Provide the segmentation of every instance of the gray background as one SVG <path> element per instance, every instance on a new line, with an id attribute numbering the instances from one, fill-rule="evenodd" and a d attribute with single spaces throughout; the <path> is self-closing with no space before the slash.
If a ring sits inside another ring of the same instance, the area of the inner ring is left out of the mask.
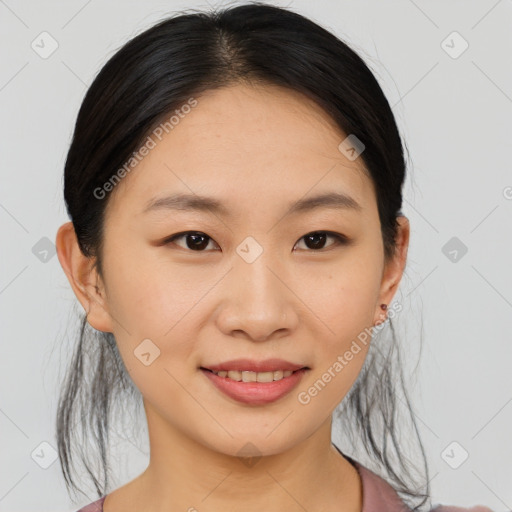
<path id="1" fill-rule="evenodd" d="M 512 113 L 511 38 L 512 8 L 511 0 L 459 1 L 303 1 L 268 2 L 293 8 L 330 29 L 359 52 L 376 75 L 393 109 L 411 155 L 403 212 L 410 218 L 412 231 L 408 265 L 397 299 L 405 306 L 397 319 L 407 372 L 412 374 L 410 393 L 431 469 L 433 502 L 467 505 L 484 504 L 496 511 L 512 510 L 512 391 L 510 318 L 512 311 L 512 171 L 509 157 Z M 76 332 L 76 314 L 80 309 L 53 250 L 57 228 L 67 220 L 62 194 L 62 169 L 79 105 L 95 74 L 120 45 L 167 14 L 183 8 L 207 8 L 207 3 L 167 1 L 0 1 L 0 51 L 1 167 L 0 218 L 3 239 L 0 290 L 2 314 L 2 355 L 0 362 L 0 511 L 72 511 L 78 508 L 67 496 L 58 464 L 51 456 L 56 447 L 54 422 L 59 385 Z M 139 474 L 147 464 L 147 440 L 127 443 L 116 439 L 118 486 Z M 39 44 L 38 52 L 51 50 L 51 38 L 39 35 L 46 30 L 59 46 L 45 59 L 30 46 Z M 456 470 L 447 463 L 459 460 L 464 449 L 470 457 Z M 418 368 L 420 336 L 425 340 Z M 461 55 L 465 39 L 469 45 Z"/>

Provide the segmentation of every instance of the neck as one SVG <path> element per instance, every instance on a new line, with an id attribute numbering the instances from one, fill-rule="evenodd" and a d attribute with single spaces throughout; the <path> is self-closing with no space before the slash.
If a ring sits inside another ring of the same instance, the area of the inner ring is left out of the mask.
<path id="1" fill-rule="evenodd" d="M 160 512 L 172 510 L 194 511 L 243 510 L 248 512 L 283 511 L 361 512 L 362 500 L 361 482 L 357 470 L 331 443 L 331 417 L 311 436 L 297 444 L 277 454 L 244 458 L 219 452 L 195 441 L 176 429 L 170 429 L 168 423 L 151 409 L 146 408 L 151 449 L 150 462 L 144 473 L 122 488 L 110 494 L 104 504 L 104 512 L 116 512 L 120 510 L 147 510 L 153 512 Z"/>

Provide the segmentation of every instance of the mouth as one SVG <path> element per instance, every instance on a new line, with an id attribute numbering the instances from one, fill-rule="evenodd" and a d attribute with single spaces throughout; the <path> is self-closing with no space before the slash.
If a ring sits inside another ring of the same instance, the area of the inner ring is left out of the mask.
<path id="1" fill-rule="evenodd" d="M 242 404 L 252 406 L 261 406 L 275 402 L 290 394 L 300 383 L 310 368 L 305 366 L 295 370 L 278 370 L 263 372 L 257 372 L 241 370 L 214 370 L 203 367 L 198 368 L 214 387 L 224 395 Z"/>

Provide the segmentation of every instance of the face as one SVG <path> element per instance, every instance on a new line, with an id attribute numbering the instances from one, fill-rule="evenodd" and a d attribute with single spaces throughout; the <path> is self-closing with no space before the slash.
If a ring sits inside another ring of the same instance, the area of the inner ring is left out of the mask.
<path id="1" fill-rule="evenodd" d="M 166 428 L 222 453 L 234 455 L 250 440 L 262 454 L 276 454 L 301 442 L 318 430 L 353 385 L 364 362 L 369 345 L 358 341 L 359 349 L 349 360 L 343 356 L 354 347 L 354 340 L 379 320 L 381 302 L 390 303 L 399 281 L 405 257 L 386 266 L 375 192 L 361 158 L 351 161 L 337 147 L 346 137 L 317 105 L 297 93 L 273 86 L 255 87 L 236 85 L 203 94 L 195 107 L 164 135 L 132 171 L 115 187 L 107 207 L 104 236 L 102 295 L 88 304 L 90 324 L 100 330 L 113 332 L 127 369 L 144 398 L 145 408 L 165 422 Z M 276 384 L 263 383 L 253 387 L 267 386 L 267 394 L 256 391 L 241 398 L 220 390 L 212 380 L 222 379 L 201 370 L 236 359 L 263 360 L 280 359 L 307 369 Z M 328 192 L 348 195 L 357 208 L 343 202 L 293 210 L 293 204 Z M 221 207 L 197 209 L 164 199 L 177 193 L 214 199 Z M 268 398 L 272 386 L 280 397 Z M 282 383 L 292 379 L 295 385 L 291 389 Z M 163 198 L 152 208 L 147 206 Z"/>

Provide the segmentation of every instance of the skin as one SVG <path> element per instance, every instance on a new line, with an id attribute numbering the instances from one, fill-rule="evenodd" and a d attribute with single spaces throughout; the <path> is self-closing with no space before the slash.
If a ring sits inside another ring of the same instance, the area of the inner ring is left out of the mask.
<path id="1" fill-rule="evenodd" d="M 71 222 L 61 226 L 57 235 L 57 255 L 74 291 L 88 315 L 88 321 L 95 329 L 114 333 L 124 364 L 143 397 L 149 432 L 150 462 L 145 472 L 107 496 L 104 512 L 191 510 L 208 511 L 361 511 L 362 488 L 357 470 L 331 445 L 331 415 L 357 379 L 368 350 L 368 344 L 306 405 L 299 403 L 297 394 L 310 388 L 362 332 L 383 320 L 380 303 L 391 304 L 405 268 L 409 236 L 409 221 L 401 216 L 395 257 L 385 263 L 375 190 L 364 169 L 362 158 L 351 161 L 337 149 L 345 135 L 316 104 L 295 92 L 275 86 L 236 85 L 208 92 L 197 98 L 198 103 L 115 188 L 109 200 L 105 224 L 104 279 L 99 277 L 91 259 L 85 258 L 79 250 Z M 275 402 L 265 405 L 239 404 L 216 389 L 198 368 L 240 357 L 260 360 L 275 357 L 310 367 L 296 389 Z M 225 218 L 212 212 L 169 211 L 141 214 L 147 201 L 176 191 L 217 197 L 233 215 Z M 362 211 L 323 209 L 285 216 L 287 204 L 305 196 L 332 190 L 348 193 L 361 205 Z M 237 254 L 236 247 L 250 235 L 264 248 L 261 256 L 249 264 Z M 302 237 L 321 230 L 344 234 L 353 242 L 342 246 L 329 236 L 319 250 Z M 147 367 L 134 354 L 134 349 L 147 337 L 160 349 L 160 355 Z M 181 231 L 199 231 L 208 235 L 201 252 L 190 249 L 194 241 L 183 237 L 164 246 L 159 242 Z M 261 456 L 252 466 L 236 455 L 249 442 L 255 446 L 253 454 Z"/>

